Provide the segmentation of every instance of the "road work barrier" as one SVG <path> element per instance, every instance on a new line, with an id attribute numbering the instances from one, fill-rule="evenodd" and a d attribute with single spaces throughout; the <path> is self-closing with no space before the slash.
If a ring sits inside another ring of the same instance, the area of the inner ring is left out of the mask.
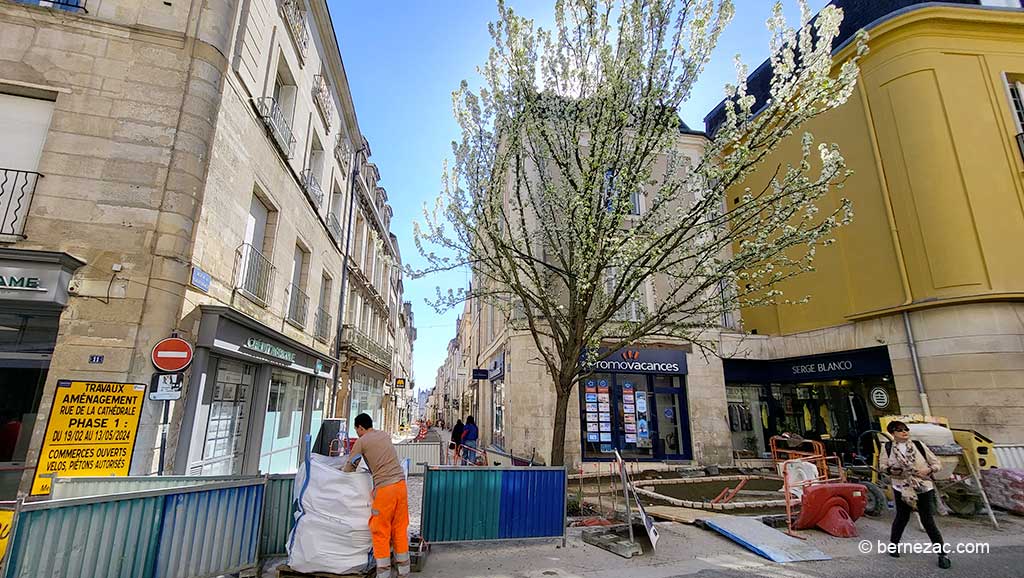
<path id="1" fill-rule="evenodd" d="M 428 441 L 424 442 L 408 442 L 396 444 L 394 446 L 398 455 L 399 461 L 406 458 L 410 459 L 410 466 L 409 475 L 420 476 L 424 474 L 425 468 L 424 463 L 428 466 L 436 466 L 441 464 L 442 456 L 442 445 L 439 441 L 433 442 Z"/>
<path id="2" fill-rule="evenodd" d="M 56 478 L 53 485 L 54 499 L 46 502 L 0 504 L 0 525 L 10 515 L 9 555 L 5 559 L 3 577 L 68 576 L 105 578 L 111 576 L 167 578 L 218 575 L 256 567 L 260 560 L 285 555 L 288 536 L 293 524 L 294 474 L 277 474 L 266 476 L 155 476 L 84 478 Z M 65 526 L 75 531 L 60 532 Z"/>
<path id="3" fill-rule="evenodd" d="M 186 578 L 234 573 L 256 568 L 258 561 L 259 531 L 267 478 L 259 478 L 109 495 L 93 496 L 19 504 L 16 509 L 3 574 L 5 578 L 33 578 L 45 576 L 72 576 L 79 578 Z"/>
<path id="4" fill-rule="evenodd" d="M 421 532 L 424 540 L 429 543 L 503 540 L 537 538 L 560 538 L 565 541 L 567 476 L 563 467 L 479 467 L 433 466 L 426 468 L 423 487 Z"/>

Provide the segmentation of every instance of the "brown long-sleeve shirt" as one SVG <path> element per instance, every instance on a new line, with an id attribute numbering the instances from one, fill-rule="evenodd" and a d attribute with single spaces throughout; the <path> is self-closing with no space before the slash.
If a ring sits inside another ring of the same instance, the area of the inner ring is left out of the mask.
<path id="1" fill-rule="evenodd" d="M 372 475 L 375 488 L 378 488 L 404 481 L 404 473 L 398 460 L 397 453 L 391 441 L 390 435 L 382 431 L 371 429 L 355 442 L 343 470 L 349 472 L 356 470 L 356 457 L 360 456 L 364 459 Z"/>

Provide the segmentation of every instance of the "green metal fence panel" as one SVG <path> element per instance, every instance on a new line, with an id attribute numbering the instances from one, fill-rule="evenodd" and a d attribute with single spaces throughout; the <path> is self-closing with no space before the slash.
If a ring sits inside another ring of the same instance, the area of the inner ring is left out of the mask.
<path id="1" fill-rule="evenodd" d="M 565 538 L 566 474 L 564 468 L 538 467 L 478 467 L 438 466 L 427 468 L 424 478 L 421 528 L 424 541 L 435 543 L 528 538 Z"/>
<path id="2" fill-rule="evenodd" d="M 260 556 L 264 558 L 286 555 L 288 537 L 294 524 L 294 488 L 295 474 L 270 475 L 266 487 L 260 539 Z"/>
<path id="3" fill-rule="evenodd" d="M 157 553 L 164 496 L 153 496 L 136 499 L 74 504 L 42 509 L 30 509 L 33 505 L 28 506 L 17 514 L 12 540 L 8 547 L 5 578 L 151 578 Z"/>

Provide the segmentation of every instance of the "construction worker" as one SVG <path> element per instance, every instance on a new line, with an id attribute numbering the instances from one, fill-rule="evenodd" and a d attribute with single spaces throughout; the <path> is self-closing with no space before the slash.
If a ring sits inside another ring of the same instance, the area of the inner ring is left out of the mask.
<path id="1" fill-rule="evenodd" d="M 407 489 L 403 472 L 389 434 L 373 429 L 372 417 L 363 413 L 355 417 L 354 424 L 358 438 L 344 467 L 345 472 L 355 471 L 360 459 L 364 459 L 372 475 L 374 487 L 371 518 L 369 522 L 378 577 L 391 577 L 391 553 L 393 548 L 399 576 L 407 576 L 410 571 L 408 528 L 409 522 Z"/>

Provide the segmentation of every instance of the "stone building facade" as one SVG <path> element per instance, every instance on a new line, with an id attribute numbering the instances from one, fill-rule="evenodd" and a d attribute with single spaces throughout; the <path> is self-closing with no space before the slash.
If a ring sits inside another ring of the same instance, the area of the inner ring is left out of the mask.
<path id="1" fill-rule="evenodd" d="M 0 1 L 0 120 L 13 128 L 0 149 L 3 180 L 0 264 L 6 277 L 47 284 L 35 291 L 0 290 L 0 315 L 12 338 L 3 343 L 2 383 L 28 383 L 12 393 L 4 411 L 21 428 L 12 450 L 0 458 L 13 464 L 2 484 L 6 493 L 30 487 L 58 379 L 149 384 L 155 371 L 149 356 L 156 342 L 174 334 L 194 344 L 196 357 L 184 376 L 183 397 L 170 403 L 165 426 L 164 403 L 145 400 L 131 463 L 131 473 L 247 473 L 295 470 L 304 433 L 317 433 L 319 420 L 346 413 L 348 384 L 363 352 L 389 352 L 389 282 L 395 251 L 388 232 L 391 210 L 358 124 L 326 2 L 285 0 L 150 2 L 115 0 L 54 6 Z M 381 369 L 381 384 L 390 374 L 390 354 Z M 375 315 L 362 313 L 372 300 Z"/>
<path id="2" fill-rule="evenodd" d="M 780 422 L 820 436 L 837 450 L 884 414 L 926 414 L 947 418 L 953 427 L 973 429 L 999 443 L 1024 442 L 1024 275 L 1020 266 L 1020 239 L 1024 237 L 1024 42 L 1024 11 L 1017 2 L 967 0 L 939 5 L 912 0 L 884 3 L 835 0 L 846 12 L 840 44 L 862 26 L 868 26 L 870 52 L 861 60 L 858 87 L 847 104 L 814 120 L 807 129 L 823 142 L 837 142 L 853 172 L 843 188 L 822 201 L 823 208 L 835 206 L 839 194 L 852 199 L 854 223 L 837 231 L 836 244 L 818 252 L 814 271 L 781 285 L 786 296 L 812 296 L 809 303 L 742 310 L 745 335 L 741 343 L 724 344 L 730 404 L 765 409 L 768 432 Z M 756 190 L 769 180 L 776 164 L 797 157 L 798 137 L 783 144 L 742 186 Z M 764 99 L 767 70 L 761 69 L 750 78 L 751 94 Z M 752 453 L 764 450 L 764 436 L 754 431 L 734 437 L 736 450 L 745 450 L 738 437 L 756 437 Z M 847 43 L 833 55 L 837 66 L 853 53 Z M 707 129 L 713 132 L 722 114 L 719 108 L 706 118 Z"/>

